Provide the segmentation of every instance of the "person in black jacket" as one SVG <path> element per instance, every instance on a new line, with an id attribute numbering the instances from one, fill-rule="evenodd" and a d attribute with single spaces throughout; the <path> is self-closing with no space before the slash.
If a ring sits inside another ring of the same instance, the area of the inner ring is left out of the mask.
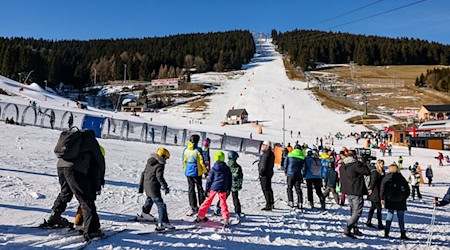
<path id="1" fill-rule="evenodd" d="M 410 239 L 406 236 L 406 232 L 404 222 L 404 214 L 407 209 L 406 201 L 410 194 L 410 189 L 408 183 L 401 173 L 397 165 L 395 164 L 391 164 L 388 169 L 388 173 L 383 179 L 381 185 L 380 192 L 381 202 L 385 207 L 388 211 L 386 219 L 385 233 L 385 237 L 388 238 L 393 217 L 394 211 L 398 211 L 397 212 L 398 221 L 401 232 L 401 239 Z"/>
<path id="2" fill-rule="evenodd" d="M 362 196 L 367 194 L 367 189 L 365 185 L 364 179 L 364 175 L 369 175 L 370 173 L 369 169 L 364 165 L 356 160 L 356 153 L 354 150 L 350 150 L 347 157 L 343 160 L 343 164 L 340 168 L 341 184 L 341 192 L 345 193 L 347 199 L 351 210 L 352 214 L 346 225 L 344 229 L 344 235 L 348 237 L 354 238 L 356 234 L 356 236 L 362 236 L 362 233 L 358 230 L 357 223 L 362 213 L 364 200 Z M 353 234 L 350 232 L 353 228 Z"/>
<path id="3" fill-rule="evenodd" d="M 158 211 L 158 224 L 156 228 L 157 231 L 162 231 L 166 229 L 172 229 L 174 228 L 169 222 L 166 205 L 162 199 L 161 190 L 163 190 L 167 196 L 170 191 L 164 177 L 164 171 L 166 160 L 170 158 L 170 154 L 168 150 L 164 148 L 159 148 L 156 154 L 153 153 L 148 160 L 145 169 L 142 174 L 140 182 L 139 193 L 146 192 L 147 198 L 143 207 L 142 208 L 142 214 L 149 214 L 153 205 L 156 204 Z"/>
<path id="4" fill-rule="evenodd" d="M 370 181 L 368 188 L 368 198 L 371 202 L 371 207 L 369 211 L 366 226 L 370 227 L 374 227 L 371 222 L 375 209 L 377 210 L 378 229 L 382 230 L 384 227 L 382 223 L 382 210 L 380 194 L 380 189 L 381 183 L 385 175 L 384 166 L 384 160 L 378 160 L 376 164 L 376 168 L 372 169 L 371 168 Z"/>
<path id="5" fill-rule="evenodd" d="M 98 141 L 96 140 L 94 131 L 90 130 L 84 130 L 78 133 L 81 133 L 81 142 L 78 146 L 78 154 L 75 158 L 65 161 L 64 156 L 58 159 L 57 166 L 59 182 L 61 186 L 61 190 L 53 205 L 50 217 L 44 224 L 51 227 L 70 227 L 73 225 L 60 215 L 65 211 L 68 202 L 75 196 L 79 202 L 82 211 L 84 224 L 84 236 L 87 240 L 101 235 L 99 217 L 97 213 L 95 204 L 96 192 L 99 192 L 104 184 L 105 166 L 105 162 Z M 97 169 L 92 170 L 93 166 Z"/>
<path id="6" fill-rule="evenodd" d="M 274 200 L 272 187 L 271 182 L 274 172 L 273 167 L 274 169 L 274 162 L 275 158 L 270 145 L 270 141 L 265 141 L 263 142 L 261 159 L 260 159 L 258 167 L 259 167 L 259 172 L 260 182 L 264 195 L 266 202 L 266 206 L 261 210 L 268 211 L 272 210 L 274 204 Z"/>

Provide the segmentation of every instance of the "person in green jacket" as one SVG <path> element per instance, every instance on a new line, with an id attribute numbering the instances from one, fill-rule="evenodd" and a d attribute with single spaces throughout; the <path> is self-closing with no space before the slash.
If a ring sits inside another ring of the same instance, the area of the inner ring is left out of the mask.
<path id="1" fill-rule="evenodd" d="M 243 216 L 238 192 L 242 189 L 243 178 L 243 174 L 242 167 L 237 163 L 237 159 L 239 156 L 237 152 L 233 151 L 229 151 L 228 154 L 228 160 L 227 164 L 231 171 L 232 175 L 232 182 L 231 193 L 232 195 L 235 212 L 239 218 Z M 220 215 L 220 213 L 219 204 L 216 205 L 215 215 Z M 228 192 L 227 196 L 227 198 L 229 194 Z"/>

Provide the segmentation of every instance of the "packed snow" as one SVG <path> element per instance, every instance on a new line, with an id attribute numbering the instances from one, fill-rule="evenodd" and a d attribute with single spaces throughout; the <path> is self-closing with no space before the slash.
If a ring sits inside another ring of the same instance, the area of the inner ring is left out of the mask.
<path id="1" fill-rule="evenodd" d="M 403 156 L 405 167 L 419 161 L 423 171 L 428 164 L 434 166 L 435 186 L 421 185 L 423 202 L 409 201 L 405 217 L 407 234 L 412 240 L 400 241 L 398 225 L 395 217 L 390 240 L 383 238 L 381 231 L 363 226 L 370 202 L 366 201 L 363 215 L 359 223 L 364 236 L 354 239 L 342 237 L 343 228 L 350 214 L 348 206 L 339 207 L 331 200 L 327 200 L 327 212 L 323 213 L 306 209 L 304 213 L 293 212 L 286 204 L 286 178 L 276 165 L 276 172 L 272 180 L 275 199 L 275 209 L 270 212 L 260 210 L 265 204 L 258 177 L 257 165 L 252 165 L 257 156 L 241 154 L 238 161 L 243 167 L 244 183 L 240 195 L 242 210 L 246 215 L 239 224 L 231 227 L 229 231 L 222 231 L 221 226 L 212 223 L 195 229 L 142 235 L 138 233 L 154 230 L 154 225 L 129 221 L 140 211 L 144 201 L 143 195 L 137 193 L 139 178 L 147 159 L 160 145 L 126 141 L 99 139 L 100 144 L 106 149 L 106 184 L 96 202 L 103 228 L 126 227 L 126 229 L 108 238 L 92 242 L 87 249 L 153 249 L 174 248 L 249 249 L 295 248 L 308 249 L 316 248 L 341 249 L 363 248 L 370 249 L 425 249 L 433 210 L 431 202 L 434 197 L 442 197 L 450 184 L 450 164 L 438 168 L 436 159 L 438 151 L 412 148 L 413 156 L 408 156 L 406 147 L 394 147 L 392 156 L 380 157 L 388 164 Z M 283 122 L 282 103 L 286 108 L 286 131 L 294 130 L 294 139 L 286 132 L 286 141 L 293 143 L 297 140 L 311 144 L 315 143 L 315 138 L 331 133 L 341 132 L 345 134 L 363 131 L 364 127 L 350 125 L 343 121 L 354 113 L 345 114 L 325 109 L 306 88 L 306 83 L 289 80 L 286 76 L 280 53 L 275 52 L 273 45 L 267 41 L 250 64 L 234 77 L 221 77 L 218 73 L 197 75 L 198 81 L 218 81 L 221 85 L 211 98 L 206 113 L 187 113 L 185 104 L 157 114 L 144 114 L 134 119 L 147 120 L 151 117 L 157 123 L 202 131 L 216 132 L 248 137 L 251 132 L 254 138 L 281 142 Z M 0 122 L 0 249 L 27 249 L 37 247 L 78 249 L 83 246 L 72 236 L 67 236 L 60 230 L 43 230 L 35 227 L 47 218 L 60 189 L 56 172 L 56 158 L 53 152 L 60 131 L 35 127 L 10 125 Z M 169 219 L 176 226 L 192 225 L 193 218 L 185 215 L 189 208 L 186 179 L 183 173 L 181 162 L 182 146 L 166 146 L 171 153 L 165 172 L 165 178 L 172 192 L 162 197 L 168 206 Z M 41 90 L 30 90 L 31 96 L 21 91 L 14 97 L 0 95 L 2 101 L 28 104 L 29 100 L 36 100 L 38 104 L 67 109 L 74 107 L 74 103 Z M 434 229 L 432 249 L 450 249 L 450 215 L 446 206 L 435 210 L 436 218 Z M 247 124 L 235 126 L 220 126 L 227 111 L 231 108 L 246 108 L 252 121 L 258 120 L 263 126 L 263 135 L 257 135 L 255 127 Z M 73 221 L 78 204 L 74 198 L 63 215 Z M 335 141 L 334 148 L 339 151 L 342 146 L 356 147 L 355 141 L 350 138 Z M 0 88 L 15 82 L 5 78 L 0 78 Z M 231 198 L 227 201 L 231 212 L 233 208 Z M 94 113 L 110 114 L 104 111 L 89 110 Z M 408 177 L 409 171 L 403 170 L 404 177 Z M 129 117 L 129 115 L 109 113 L 118 116 Z M 199 120 L 203 123 L 188 123 L 193 120 Z M 301 138 L 297 139 L 297 131 L 301 131 Z M 151 212 L 157 217 L 156 207 Z M 21 88 L 15 85 L 10 90 Z M 303 193 L 306 198 L 306 190 L 303 186 Z"/>

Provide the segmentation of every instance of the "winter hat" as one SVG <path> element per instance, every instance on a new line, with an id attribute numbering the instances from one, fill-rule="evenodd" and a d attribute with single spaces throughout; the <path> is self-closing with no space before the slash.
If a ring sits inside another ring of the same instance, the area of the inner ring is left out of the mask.
<path id="1" fill-rule="evenodd" d="M 207 140 L 206 139 L 203 143 L 204 146 L 209 146 L 209 141 Z"/>
<path id="2" fill-rule="evenodd" d="M 269 140 L 265 140 L 263 143 L 263 145 L 271 146 L 271 142 Z"/>
<path id="3" fill-rule="evenodd" d="M 224 162 L 225 158 L 225 156 L 223 152 L 221 151 L 217 151 L 214 156 L 214 159 L 216 162 L 221 161 L 219 162 Z"/>

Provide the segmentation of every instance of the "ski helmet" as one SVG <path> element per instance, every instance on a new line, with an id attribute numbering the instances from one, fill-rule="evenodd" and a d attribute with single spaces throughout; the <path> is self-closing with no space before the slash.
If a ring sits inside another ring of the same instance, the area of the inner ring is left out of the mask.
<path id="1" fill-rule="evenodd" d="M 206 139 L 203 143 L 204 146 L 209 146 L 209 141 L 207 140 Z"/>
<path id="2" fill-rule="evenodd" d="M 217 151 L 214 156 L 214 159 L 216 162 L 221 161 L 219 162 L 224 162 L 225 158 L 225 156 L 223 152 L 221 151 Z"/>
<path id="3" fill-rule="evenodd" d="M 228 159 L 231 160 L 237 160 L 237 159 L 239 156 L 237 152 L 233 151 L 229 151 L 228 154 Z"/>
<path id="4" fill-rule="evenodd" d="M 200 140 L 200 136 L 197 134 L 193 134 L 192 136 L 191 134 L 189 141 L 195 144 L 197 144 Z"/>
<path id="5" fill-rule="evenodd" d="M 164 148 L 160 148 L 157 150 L 157 154 L 162 157 L 166 159 L 169 159 L 170 158 L 170 154 L 168 150 Z"/>

